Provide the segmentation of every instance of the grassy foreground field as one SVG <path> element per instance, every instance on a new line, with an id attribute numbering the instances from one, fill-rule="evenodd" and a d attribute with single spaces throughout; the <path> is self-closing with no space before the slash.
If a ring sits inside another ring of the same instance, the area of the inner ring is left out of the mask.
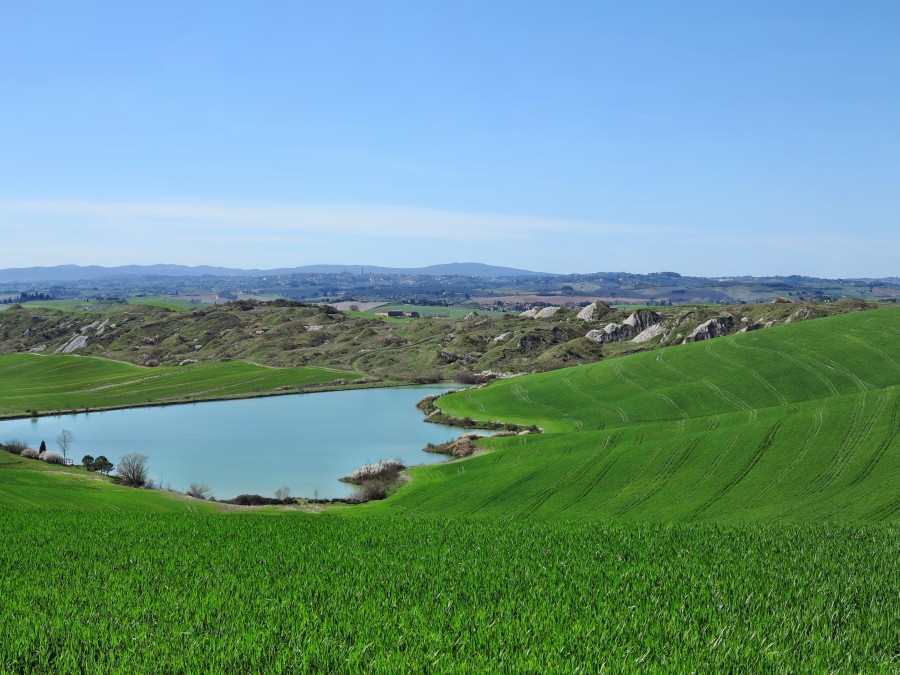
<path id="1" fill-rule="evenodd" d="M 2 509 L 0 561 L 0 669 L 6 672 L 533 672 L 889 671 L 897 666 L 897 579 L 885 562 L 900 559 L 897 528 L 655 526 L 501 523 L 453 519 L 219 516 L 59 513 L 37 517 L 31 510 Z"/>
<path id="2" fill-rule="evenodd" d="M 497 382 L 479 390 L 448 395 L 437 402 L 444 411 L 459 417 L 537 424 L 548 430 L 545 434 L 483 441 L 495 451 L 468 461 L 416 469 L 414 482 L 381 508 L 404 513 L 484 516 L 682 522 L 898 522 L 900 511 L 900 310 L 887 309 L 861 314 L 851 314 L 696 343 L 575 368 Z"/>
<path id="3" fill-rule="evenodd" d="M 99 358 L 62 355 L 43 356 L 28 354 L 0 355 L 0 417 L 27 415 L 32 409 L 42 413 L 53 411 L 69 411 L 179 402 L 190 400 L 219 399 L 284 391 L 359 379 L 359 374 L 309 367 L 285 368 L 270 368 L 239 361 L 193 364 L 177 367 L 160 367 L 151 369 Z"/>

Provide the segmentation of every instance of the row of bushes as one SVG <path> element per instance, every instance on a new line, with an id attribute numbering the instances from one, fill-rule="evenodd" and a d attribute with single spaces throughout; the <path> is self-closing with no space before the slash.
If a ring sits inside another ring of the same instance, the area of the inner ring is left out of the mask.
<path id="1" fill-rule="evenodd" d="M 66 461 L 63 455 L 57 452 L 51 451 L 46 451 L 45 444 L 41 443 L 41 450 L 36 450 L 17 440 L 12 440 L 2 446 L 7 452 L 31 459 L 39 459 L 51 464 L 66 465 Z"/>
<path id="2" fill-rule="evenodd" d="M 22 457 L 41 460 L 51 464 L 62 465 L 66 465 L 66 461 L 62 454 L 52 451 L 46 451 L 42 453 L 31 448 L 25 448 L 20 454 Z"/>

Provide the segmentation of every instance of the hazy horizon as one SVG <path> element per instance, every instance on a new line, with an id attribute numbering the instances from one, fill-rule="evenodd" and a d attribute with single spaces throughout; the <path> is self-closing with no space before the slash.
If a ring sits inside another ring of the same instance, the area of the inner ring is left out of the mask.
<path id="1" fill-rule="evenodd" d="M 58 2 L 9 6 L 0 31 L 0 77 L 7 103 L 0 112 L 0 268 L 59 265 L 181 264 L 268 269 L 346 260 L 387 267 L 416 267 L 462 260 L 555 273 L 671 270 L 692 276 L 803 275 L 833 278 L 897 276 L 900 257 L 900 128 L 896 123 L 900 92 L 889 84 L 900 69 L 899 4 L 879 0 L 861 5 L 789 2 L 675 4 L 658 0 L 627 4 L 459 3 L 266 3 L 128 5 L 100 0 L 76 5 Z"/>

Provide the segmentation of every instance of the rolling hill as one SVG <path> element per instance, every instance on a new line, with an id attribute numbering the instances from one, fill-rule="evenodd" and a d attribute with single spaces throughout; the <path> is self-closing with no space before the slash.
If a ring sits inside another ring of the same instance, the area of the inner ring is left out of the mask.
<path id="1" fill-rule="evenodd" d="M 493 452 L 466 461 L 415 470 L 415 480 L 385 507 L 399 512 L 519 518 L 676 522 L 880 522 L 900 520 L 900 310 L 894 308 L 865 313 L 835 316 L 562 370 L 499 381 L 481 389 L 449 395 L 438 400 L 440 409 L 455 417 L 541 425 L 545 434 L 483 440 Z"/>

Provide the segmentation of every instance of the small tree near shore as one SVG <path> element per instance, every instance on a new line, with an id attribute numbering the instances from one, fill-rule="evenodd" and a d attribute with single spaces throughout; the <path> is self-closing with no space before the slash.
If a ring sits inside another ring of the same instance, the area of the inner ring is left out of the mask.
<path id="1" fill-rule="evenodd" d="M 63 429 L 58 435 L 56 439 L 57 445 L 62 453 L 64 460 L 67 456 L 67 452 L 74 441 L 74 435 L 69 429 Z"/>
<path id="2" fill-rule="evenodd" d="M 147 484 L 148 476 L 148 457 L 139 453 L 129 453 L 120 459 L 118 466 L 116 468 L 117 475 L 123 483 L 130 486 L 141 487 Z"/>

